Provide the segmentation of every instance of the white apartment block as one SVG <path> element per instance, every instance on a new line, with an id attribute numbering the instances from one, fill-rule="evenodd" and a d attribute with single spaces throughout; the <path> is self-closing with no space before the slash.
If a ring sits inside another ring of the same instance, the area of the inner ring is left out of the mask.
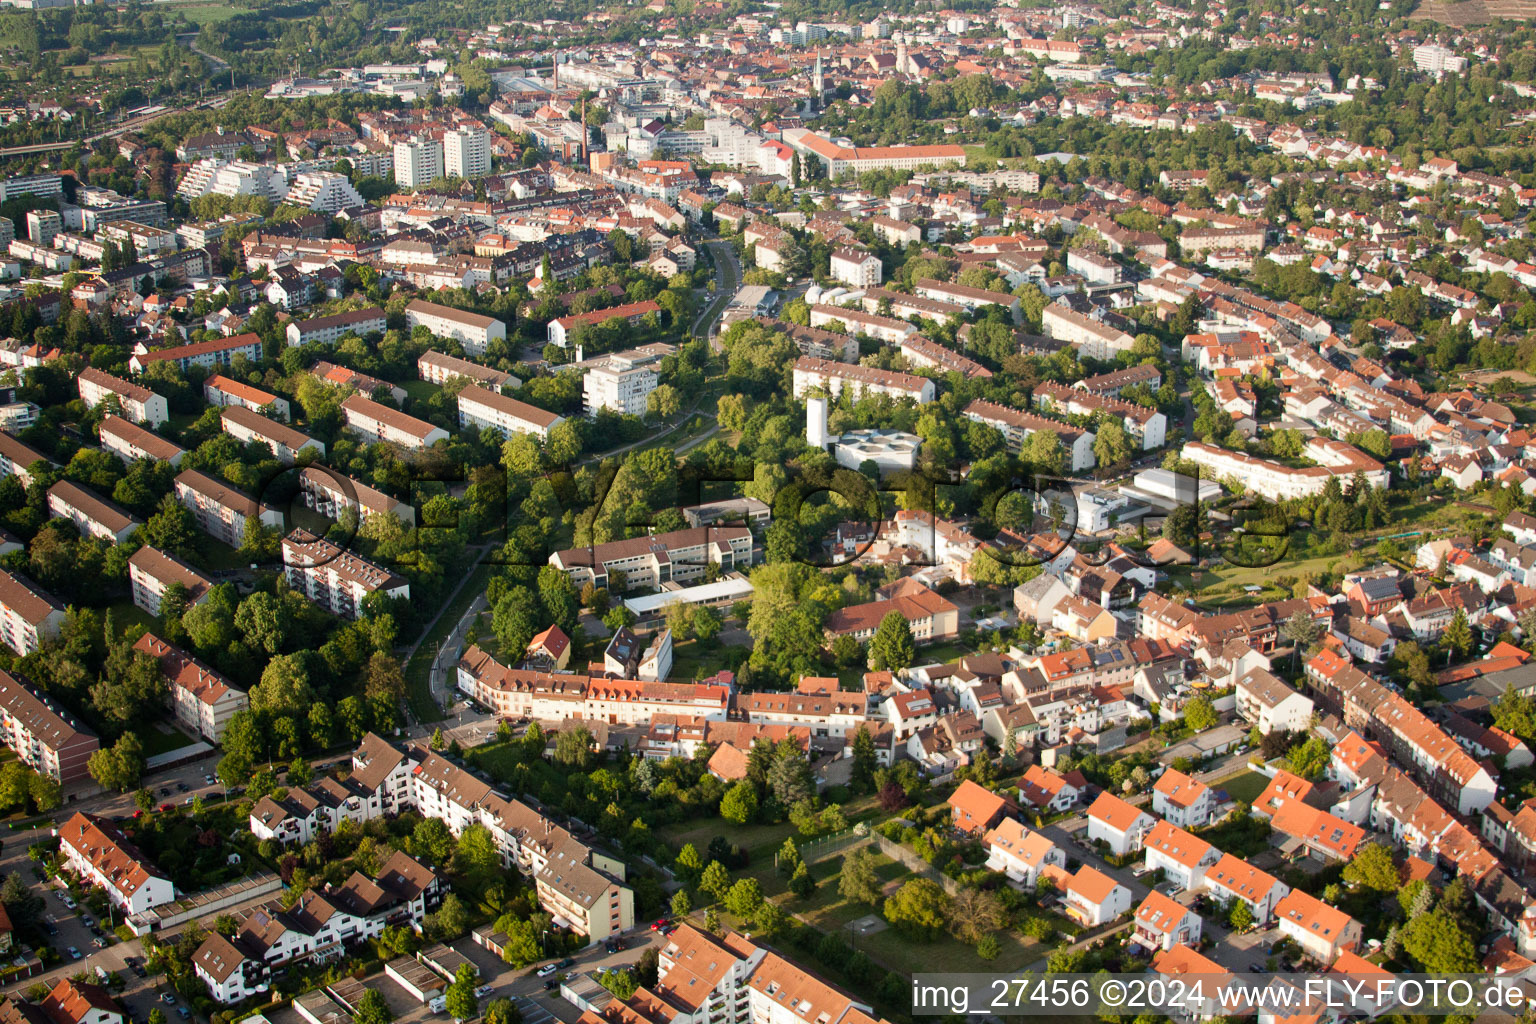
<path id="1" fill-rule="evenodd" d="M 495 391 L 509 384 L 515 385 L 520 382 L 514 375 L 435 350 L 429 350 L 418 358 L 417 366 L 420 379 L 443 386 L 452 380 L 463 378 Z"/>
<path id="2" fill-rule="evenodd" d="M 352 395 L 343 402 L 342 409 L 346 427 L 371 442 L 386 442 L 396 444 L 409 450 L 423 450 L 442 440 L 447 440 L 450 434 L 445 430 L 358 395 Z"/>
<path id="3" fill-rule="evenodd" d="M 160 613 L 160 603 L 167 589 L 174 584 L 180 584 L 185 588 L 188 607 L 203 602 L 214 585 L 213 581 L 174 556 L 150 545 L 143 545 L 129 558 L 129 572 L 134 604 L 149 614 L 157 617 Z"/>
<path id="4" fill-rule="evenodd" d="M 110 900 L 127 914 L 138 914 L 176 899 L 176 888 L 110 821 L 77 811 L 57 831 L 64 867 L 90 884 L 105 890 Z"/>
<path id="5" fill-rule="evenodd" d="M 24 655 L 38 649 L 45 640 L 57 637 L 65 617 L 65 608 L 54 597 L 31 582 L 4 570 L 0 570 L 0 639 L 17 654 Z"/>
<path id="6" fill-rule="evenodd" d="M 88 757 L 101 746 L 94 733 L 21 679 L 0 669 L 0 738 L 28 766 L 62 784 L 68 784 L 88 779 Z"/>
<path id="7" fill-rule="evenodd" d="M 146 458 L 178 466 L 185 452 L 182 448 L 150 431 L 114 414 L 108 414 L 103 420 L 99 429 L 99 437 L 102 448 L 130 464 L 139 459 Z"/>
<path id="8" fill-rule="evenodd" d="M 380 592 L 391 598 L 409 598 L 409 584 L 403 577 L 383 569 L 332 543 L 300 529 L 295 529 L 282 541 L 282 554 L 289 585 L 331 613 L 344 618 L 355 619 L 362 617 L 364 600 L 373 593 Z"/>
<path id="9" fill-rule="evenodd" d="M 621 573 L 627 588 L 656 588 L 668 582 L 682 582 L 702 578 L 708 565 L 715 562 L 723 573 L 750 566 L 753 558 L 753 538 L 747 527 L 701 527 L 559 551 L 549 556 L 549 563 L 568 572 L 578 589 L 590 580 L 597 587 L 608 587 L 614 574 Z"/>
<path id="10" fill-rule="evenodd" d="M 856 395 L 884 394 L 896 399 L 909 398 L 920 405 L 934 400 L 935 394 L 934 381 L 924 377 L 853 364 L 847 364 L 800 356 L 793 367 L 793 392 L 795 398 L 802 398 L 813 389 L 823 389 L 836 399 L 844 389 L 851 389 Z"/>
<path id="11" fill-rule="evenodd" d="M 528 404 L 470 384 L 460 392 L 458 398 L 460 427 L 489 428 L 499 431 L 505 438 L 517 433 L 531 434 L 545 441 L 554 426 L 563 421 L 563 417 Z"/>
<path id="12" fill-rule="evenodd" d="M 1238 492 L 1246 490 L 1276 501 L 1288 500 L 1321 494 L 1330 478 L 1337 477 L 1345 486 L 1358 471 L 1370 486 L 1381 488 L 1389 486 L 1389 473 L 1383 465 L 1346 443 L 1329 438 L 1315 437 L 1308 440 L 1304 454 L 1318 464 L 1299 468 L 1198 442 L 1188 442 L 1183 446 L 1181 457 L 1205 468 L 1216 479 L 1230 482 Z"/>
<path id="13" fill-rule="evenodd" d="M 866 251 L 846 248 L 838 248 L 831 254 L 830 271 L 833 278 L 858 289 L 879 286 L 883 279 L 883 271 L 881 261 L 873 254 Z"/>
<path id="14" fill-rule="evenodd" d="M 281 528 L 284 517 L 279 510 L 261 505 L 253 498 L 231 485 L 195 470 L 186 470 L 177 476 L 173 484 L 176 500 L 192 512 L 199 528 L 221 542 L 237 549 L 243 545 L 247 521 L 254 519 L 266 527 Z"/>
<path id="15" fill-rule="evenodd" d="M 98 497 L 69 480 L 60 480 L 47 491 L 47 502 L 50 518 L 65 518 L 73 522 L 82 536 L 103 540 L 116 544 L 126 541 L 142 523 L 116 506 Z"/>
<path id="16" fill-rule="evenodd" d="M 355 514 L 360 522 L 375 514 L 387 514 L 396 516 L 408 527 L 415 525 L 415 512 L 412 506 L 370 486 L 325 467 L 309 466 L 300 471 L 300 486 L 306 506 L 331 519 L 340 519 L 345 512 Z"/>
<path id="17" fill-rule="evenodd" d="M 443 144 L 433 139 L 414 138 L 395 142 L 393 148 L 395 181 L 401 188 L 414 189 L 430 184 L 433 180 L 444 176 Z"/>
<path id="18" fill-rule="evenodd" d="M 238 406 L 256 413 L 268 408 L 280 419 L 287 421 L 292 413 L 287 399 L 217 373 L 205 380 L 203 388 L 205 400 L 211 405 L 218 407 Z"/>
<path id="19" fill-rule="evenodd" d="M 284 203 L 332 215 L 340 210 L 363 205 L 362 198 L 345 175 L 332 171 L 318 171 L 299 174 L 285 196 Z"/>
<path id="20" fill-rule="evenodd" d="M 249 708 L 247 693 L 234 687 L 227 678 L 188 654 L 151 633 L 145 633 L 134 645 L 134 650 L 156 659 L 170 692 L 172 705 L 180 722 L 211 743 L 220 742 L 230 720 L 236 713 Z"/>
<path id="21" fill-rule="evenodd" d="M 425 326 L 434 336 L 457 340 L 469 356 L 476 357 L 483 355 L 491 340 L 506 340 L 506 325 L 501 320 L 417 299 L 410 302 L 405 309 L 407 327 Z"/>
<path id="22" fill-rule="evenodd" d="M 443 142 L 444 166 L 447 176 L 468 179 L 483 177 L 491 172 L 491 155 L 489 134 L 483 129 L 465 126 L 445 134 Z"/>
<path id="23" fill-rule="evenodd" d="M 1120 353 L 1129 351 L 1134 344 L 1134 337 L 1057 303 L 1046 305 L 1042 315 L 1042 328 L 1049 337 L 1066 342 L 1076 348 L 1083 357 L 1104 361 L 1114 360 Z"/>
<path id="24" fill-rule="evenodd" d="M 29 470 L 31 466 L 40 461 L 45 463 L 49 461 L 40 453 L 8 433 L 0 432 L 0 477 L 15 475 L 24 486 L 30 486 L 33 478 Z"/>
<path id="25" fill-rule="evenodd" d="M 146 424 L 153 430 L 170 418 L 166 399 L 144 387 L 107 374 L 92 367 L 88 367 L 79 374 L 78 383 L 80 397 L 87 408 L 93 408 L 110 397 L 116 398 L 124 418 L 136 424 Z"/>
<path id="26" fill-rule="evenodd" d="M 648 396 L 658 387 L 659 379 L 655 366 L 650 364 L 638 365 L 621 357 L 609 357 L 605 364 L 588 370 L 583 377 L 583 405 L 585 413 L 589 418 L 596 416 L 599 411 L 605 409 L 624 415 L 644 416 L 646 412 Z"/>
<path id="27" fill-rule="evenodd" d="M 267 445 L 278 460 L 292 466 L 307 450 L 317 457 L 325 456 L 324 444 L 293 428 L 241 406 L 228 406 L 220 413 L 223 431 L 245 444 L 254 441 Z"/>
<path id="28" fill-rule="evenodd" d="M 290 321 L 286 329 L 287 345 L 295 346 L 313 342 L 329 345 L 334 344 L 346 335 L 355 335 L 360 338 L 383 333 L 387 327 L 386 313 L 377 306 L 299 321 Z"/>
<path id="29" fill-rule="evenodd" d="M 970 402 L 963 413 L 966 418 L 1000 430 L 1010 451 L 1019 452 L 1030 436 L 1037 431 L 1049 431 L 1056 434 L 1063 450 L 1067 453 L 1066 468 L 1076 474 L 1092 468 L 1096 462 L 1093 444 L 1096 435 L 1063 422 L 1014 409 L 980 399 Z"/>

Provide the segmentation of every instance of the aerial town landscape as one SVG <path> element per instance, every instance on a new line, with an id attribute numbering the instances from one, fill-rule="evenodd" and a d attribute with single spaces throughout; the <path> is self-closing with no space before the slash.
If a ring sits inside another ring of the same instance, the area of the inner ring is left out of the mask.
<path id="1" fill-rule="evenodd" d="M 1264 0 L 625 0 L 0 0 L 0 1024 L 908 1024 L 922 1016 L 1051 1014 L 1081 1024 L 1308 1024 L 1425 1018 L 1396 988 L 1336 1001 L 1359 978 L 1468 977 L 1507 983 L 1528 1008 L 1457 1007 L 1457 1023 L 1530 1019 L 1536 980 L 1536 5 L 1527 0 L 1287 3 Z M 925 978 L 1095 979 L 1095 1000 L 933 1007 Z M 1112 1004 L 1103 979 L 1230 979 L 1274 978 L 1304 1000 L 1209 994 L 1176 1004 Z"/>

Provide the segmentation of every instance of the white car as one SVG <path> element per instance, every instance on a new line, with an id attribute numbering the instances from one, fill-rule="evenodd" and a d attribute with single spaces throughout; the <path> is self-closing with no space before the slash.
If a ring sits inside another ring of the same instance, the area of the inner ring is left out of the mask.
<path id="1" fill-rule="evenodd" d="M 494 986 L 488 984 L 477 986 L 474 990 L 474 994 L 477 998 L 484 998 L 490 995 L 494 990 Z"/>
<path id="2" fill-rule="evenodd" d="M 538 977 L 544 978 L 554 974 L 559 969 L 557 963 L 550 963 L 538 969 L 536 973 Z"/>

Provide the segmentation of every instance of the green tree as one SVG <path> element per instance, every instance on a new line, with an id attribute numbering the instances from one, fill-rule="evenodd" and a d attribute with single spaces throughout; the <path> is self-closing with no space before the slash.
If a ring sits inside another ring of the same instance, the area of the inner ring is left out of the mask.
<path id="1" fill-rule="evenodd" d="M 1331 758 L 1331 748 L 1319 737 L 1314 735 L 1292 748 L 1287 754 L 1286 759 L 1289 770 L 1301 778 L 1310 780 L 1318 778 L 1327 766 Z"/>
<path id="2" fill-rule="evenodd" d="M 844 857 L 839 876 L 838 893 L 844 899 L 850 902 L 878 905 L 883 891 L 883 886 L 876 870 L 873 856 L 867 847 L 861 847 Z"/>
<path id="3" fill-rule="evenodd" d="M 1463 609 L 1458 609 L 1442 635 L 1441 642 L 1446 649 L 1455 653 L 1456 657 L 1465 659 L 1472 647 L 1474 640 L 1466 614 Z"/>
<path id="4" fill-rule="evenodd" d="M 798 898 L 804 900 L 811 898 L 816 891 L 817 885 L 807 866 L 802 862 L 797 866 L 788 883 L 790 891 Z"/>
<path id="5" fill-rule="evenodd" d="M 1388 847 L 1378 844 L 1370 844 L 1358 852 L 1356 856 L 1345 865 L 1342 875 L 1343 880 L 1352 887 L 1372 890 L 1382 894 L 1394 892 L 1400 887 L 1399 875 Z"/>
<path id="6" fill-rule="evenodd" d="M 692 902 L 686 889 L 678 889 L 673 895 L 670 902 L 671 913 L 678 918 L 684 918 L 692 911 Z"/>
<path id="7" fill-rule="evenodd" d="M 1202 694 L 1194 697 L 1185 706 L 1185 721 L 1195 733 L 1199 733 L 1215 727 L 1219 720 L 1218 715 L 1209 697 Z"/>
<path id="8" fill-rule="evenodd" d="M 470 1020 L 479 1015 L 479 1000 L 475 993 L 478 971 L 472 964 L 464 963 L 456 971 L 454 980 L 448 987 L 445 993 L 445 1008 L 448 1014 L 457 1020 Z"/>
<path id="9" fill-rule="evenodd" d="M 861 724 L 856 732 L 853 742 L 849 785 L 857 793 L 868 793 L 874 791 L 874 779 L 878 764 L 877 752 L 872 735 L 867 726 Z"/>
<path id="10" fill-rule="evenodd" d="M 723 902 L 726 909 L 740 920 L 753 920 L 764 901 L 759 883 L 755 878 L 747 877 L 736 881 L 728 891 Z"/>
<path id="11" fill-rule="evenodd" d="M 720 802 L 719 811 L 722 817 L 735 824 L 742 825 L 754 819 L 758 809 L 758 796 L 755 788 L 745 780 L 737 783 L 725 793 Z"/>
<path id="12" fill-rule="evenodd" d="M 1241 900 L 1235 900 L 1228 916 L 1229 923 L 1235 931 L 1244 932 L 1254 924 L 1254 915 L 1248 904 Z"/>
<path id="13" fill-rule="evenodd" d="M 926 878 L 910 878 L 903 884 L 884 905 L 884 917 L 903 932 L 925 939 L 934 938 L 944 926 L 949 901 L 940 884 Z"/>
<path id="14" fill-rule="evenodd" d="M 916 646 L 907 620 L 900 612 L 892 611 L 882 619 L 869 645 L 869 661 L 871 668 L 877 671 L 897 671 L 910 667 L 916 659 Z"/>
<path id="15" fill-rule="evenodd" d="M 375 989 L 365 989 L 354 1010 L 353 1016 L 356 1024 L 392 1024 L 395 1017 L 381 993 Z"/>
<path id="16" fill-rule="evenodd" d="M 702 873 L 699 887 L 702 892 L 708 894 L 716 901 L 723 900 L 731 885 L 729 873 L 725 866 L 718 861 L 712 860 Z"/>

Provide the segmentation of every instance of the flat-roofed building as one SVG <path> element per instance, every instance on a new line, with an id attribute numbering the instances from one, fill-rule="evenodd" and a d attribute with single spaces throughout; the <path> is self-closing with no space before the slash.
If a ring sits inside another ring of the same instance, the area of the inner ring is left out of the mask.
<path id="1" fill-rule="evenodd" d="M 243 545 L 247 522 L 255 520 L 265 527 L 280 528 L 283 523 L 282 513 L 257 501 L 234 486 L 195 470 L 186 470 L 177 476 L 173 485 L 176 499 L 191 511 L 200 529 L 226 544 L 238 548 Z"/>
<path id="2" fill-rule="evenodd" d="M 169 419 L 167 400 L 143 386 L 118 378 L 92 367 L 86 367 L 79 375 L 77 382 L 81 399 L 88 408 L 93 408 L 112 397 L 116 398 L 123 417 L 137 424 L 147 424 L 152 430 Z"/>
<path id="3" fill-rule="evenodd" d="M 499 319 L 417 299 L 407 305 L 405 312 L 408 327 L 425 326 L 435 336 L 454 339 L 460 343 L 466 353 L 472 356 L 483 355 L 491 341 L 506 339 L 506 324 Z"/>
<path id="4" fill-rule="evenodd" d="M 403 577 L 388 571 L 326 540 L 301 529 L 295 529 L 282 541 L 282 554 L 289 585 L 331 613 L 353 620 L 361 616 L 365 599 L 373 593 L 380 592 L 391 598 L 409 598 L 409 584 Z"/>
<path id="5" fill-rule="evenodd" d="M 546 441 L 552 428 L 563 421 L 563 417 L 531 405 L 470 384 L 458 394 L 459 419 L 461 427 L 488 428 L 499 431 L 505 438 L 517 433 L 531 434 Z"/>
<path id="6" fill-rule="evenodd" d="M 307 450 L 316 457 L 324 458 L 325 448 L 321 442 L 295 429 L 242 406 L 229 406 L 220 414 L 223 431 L 245 443 L 256 441 L 267 445 L 279 461 L 292 466 Z"/>
<path id="7" fill-rule="evenodd" d="M 109 541 L 115 544 L 123 543 L 142 523 L 117 506 L 100 498 L 69 480 L 60 480 L 47 491 L 47 501 L 50 517 L 70 519 L 83 536 Z"/>
<path id="8" fill-rule="evenodd" d="M 666 583 L 701 579 L 710 563 L 716 564 L 722 573 L 751 566 L 753 559 L 753 542 L 750 530 L 744 527 L 700 527 L 555 552 L 548 563 L 566 571 L 578 588 L 590 580 L 598 587 L 608 587 L 615 574 L 622 574 L 626 587 L 659 587 Z"/>
<path id="9" fill-rule="evenodd" d="M 161 602 L 167 589 L 179 583 L 185 590 L 186 600 L 189 607 L 203 602 L 214 585 L 213 581 L 171 554 L 149 545 L 143 545 L 129 558 L 129 572 L 134 604 L 151 615 L 159 616 Z"/>
<path id="10" fill-rule="evenodd" d="M 447 440 L 450 434 L 443 429 L 358 395 L 352 395 L 343 402 L 342 411 L 347 428 L 373 442 L 390 442 L 410 450 L 422 450 L 441 440 Z"/>
<path id="11" fill-rule="evenodd" d="M 51 595 L 30 581 L 0 569 L 0 637 L 16 653 L 24 655 L 38 649 L 43 641 L 57 636 L 65 617 L 65 607 Z"/>
<path id="12" fill-rule="evenodd" d="M 40 773 L 66 785 L 88 779 L 88 757 L 100 747 L 99 739 L 92 731 L 21 678 L 0 669 L 0 735 L 21 761 Z"/>
<path id="13" fill-rule="evenodd" d="M 102 448 L 130 464 L 140 459 L 148 459 L 165 462 L 178 467 L 186 451 L 172 442 L 116 414 L 108 414 L 101 423 L 99 433 Z"/>

